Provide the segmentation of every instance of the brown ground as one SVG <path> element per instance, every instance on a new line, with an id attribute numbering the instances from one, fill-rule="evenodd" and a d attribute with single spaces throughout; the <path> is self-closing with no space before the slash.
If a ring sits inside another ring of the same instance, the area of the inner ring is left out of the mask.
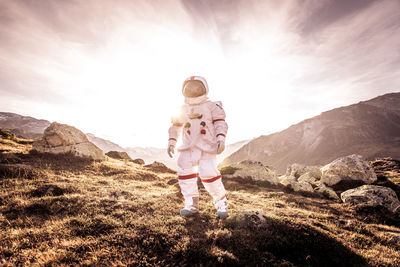
<path id="1" fill-rule="evenodd" d="M 400 184 L 400 160 L 392 159 L 394 158 L 386 157 L 388 158 L 383 158 L 375 160 L 371 162 L 376 174 L 378 178 L 388 179 L 397 184 Z"/>
<path id="2" fill-rule="evenodd" d="M 337 266 L 400 265 L 400 218 L 391 215 L 382 208 L 354 207 L 327 200 L 285 192 L 279 188 L 257 185 L 235 180 L 224 181 L 228 192 L 231 215 L 226 221 L 218 219 L 209 197 L 202 187 L 200 200 L 201 210 L 200 215 L 187 219 L 178 216 L 183 201 L 177 185 L 176 175 L 170 172 L 164 172 L 160 165 L 144 166 L 127 161 L 111 159 L 101 163 L 78 159 L 70 155 L 53 156 L 48 154 L 27 153 L 29 145 L 0 140 L 3 153 L 0 159 L 0 265 L 102 265 L 106 266 L 121 265 L 150 266 L 188 265 L 201 266 L 211 265 L 282 266 Z"/>

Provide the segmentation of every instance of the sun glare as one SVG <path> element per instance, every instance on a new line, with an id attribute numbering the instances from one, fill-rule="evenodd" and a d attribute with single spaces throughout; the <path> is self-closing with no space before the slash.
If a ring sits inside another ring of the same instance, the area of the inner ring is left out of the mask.
<path id="1" fill-rule="evenodd" d="M 123 146 L 128 146 L 133 143 L 140 145 L 164 147 L 171 116 L 175 115 L 183 103 L 181 88 L 182 83 L 185 78 L 192 75 L 200 75 L 206 78 L 210 87 L 209 98 L 215 101 L 222 101 L 227 114 L 227 119 L 234 118 L 237 123 L 232 123 L 228 142 L 234 142 L 253 137 L 253 133 L 267 133 L 287 125 L 287 120 L 291 115 L 282 113 L 282 105 L 286 105 L 287 94 L 291 91 L 293 78 L 298 77 L 302 69 L 302 59 L 281 52 L 280 44 L 284 43 L 284 37 L 274 27 L 266 25 L 275 33 L 270 36 L 258 31 L 247 25 L 237 31 L 235 42 L 229 45 L 223 44 L 217 36 L 191 32 L 191 27 L 160 25 L 141 23 L 133 34 L 129 22 L 120 26 L 100 49 L 93 51 L 78 50 L 74 44 L 64 48 L 75 76 L 52 75 L 57 79 L 61 91 L 68 95 L 75 108 L 66 112 L 60 110 L 58 115 L 54 117 L 88 132 L 96 133 L 100 137 L 107 137 Z M 268 117 L 269 124 L 255 122 L 249 118 L 249 114 L 262 114 Z M 271 115 L 280 110 L 279 116 Z M 80 118 L 72 122 L 71 117 Z M 137 144 L 140 139 L 142 144 Z"/>
<path id="2" fill-rule="evenodd" d="M 195 74 L 207 75 L 208 73 L 221 72 L 220 67 L 223 63 L 212 45 L 202 44 L 184 34 L 179 34 L 163 29 L 158 29 L 157 33 L 149 40 L 132 44 L 121 38 L 117 38 L 108 44 L 107 48 L 93 56 L 88 56 L 76 62 L 79 69 L 78 74 L 74 81 L 70 92 L 80 97 L 83 105 L 88 109 L 96 110 L 98 114 L 108 121 L 104 129 L 98 129 L 98 125 L 87 123 L 82 127 L 111 136 L 110 123 L 122 131 L 136 134 L 138 127 L 146 126 L 140 138 L 147 139 L 150 133 L 165 131 L 170 122 L 170 117 L 177 113 L 177 109 L 183 104 L 183 97 L 181 93 L 181 84 L 187 76 Z M 152 140 L 155 145 L 164 145 L 165 140 Z M 122 143 L 129 143 L 129 135 L 121 142 Z M 132 118 L 132 123 L 127 125 L 125 122 L 128 118 Z"/>

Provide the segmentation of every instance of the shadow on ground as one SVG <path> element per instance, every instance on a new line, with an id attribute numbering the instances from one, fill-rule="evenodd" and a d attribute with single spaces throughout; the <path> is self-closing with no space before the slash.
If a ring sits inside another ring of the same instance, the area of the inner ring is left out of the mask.
<path id="1" fill-rule="evenodd" d="M 186 225 L 190 239 L 187 249 L 180 259 L 176 258 L 176 262 L 207 265 L 227 265 L 232 266 L 236 265 L 257 266 L 369 266 L 364 258 L 360 256 L 330 236 L 308 225 L 297 224 L 287 221 L 268 217 L 256 212 L 245 212 L 219 222 L 222 226 L 220 231 L 207 236 L 210 225 L 211 218 L 196 216 L 187 220 Z"/>

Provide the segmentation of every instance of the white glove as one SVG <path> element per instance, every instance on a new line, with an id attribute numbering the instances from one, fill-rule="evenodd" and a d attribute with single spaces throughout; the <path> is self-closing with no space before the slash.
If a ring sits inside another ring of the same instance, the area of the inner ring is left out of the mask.
<path id="1" fill-rule="evenodd" d="M 223 152 L 225 148 L 225 142 L 221 140 L 217 141 L 217 154 L 221 154 Z"/>
<path id="2" fill-rule="evenodd" d="M 169 145 L 168 149 L 167 151 L 170 158 L 173 158 L 173 154 L 175 154 L 175 145 Z"/>

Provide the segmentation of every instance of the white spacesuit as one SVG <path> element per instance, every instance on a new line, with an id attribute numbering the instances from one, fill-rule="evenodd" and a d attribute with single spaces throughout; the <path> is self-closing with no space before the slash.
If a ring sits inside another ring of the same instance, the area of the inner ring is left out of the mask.
<path id="1" fill-rule="evenodd" d="M 216 155 L 222 153 L 225 147 L 225 138 L 228 128 L 225 118 L 225 113 L 220 102 L 213 102 L 208 99 L 208 86 L 206 81 L 203 77 L 197 76 L 191 76 L 183 82 L 182 92 L 185 97 L 185 103 L 181 108 L 180 116 L 172 118 L 172 125 L 169 129 L 168 153 L 171 158 L 175 150 L 176 143 L 181 132 L 182 132 L 182 146 L 179 147 L 178 168 L 179 184 L 185 200 L 185 206 L 180 213 L 183 216 L 189 216 L 198 212 L 198 202 L 199 196 L 197 184 L 197 177 L 199 176 L 205 188 L 211 195 L 219 217 L 224 218 L 228 217 L 226 193 L 221 180 L 221 175 L 217 167 Z M 198 166 L 198 173 L 194 170 Z"/>

